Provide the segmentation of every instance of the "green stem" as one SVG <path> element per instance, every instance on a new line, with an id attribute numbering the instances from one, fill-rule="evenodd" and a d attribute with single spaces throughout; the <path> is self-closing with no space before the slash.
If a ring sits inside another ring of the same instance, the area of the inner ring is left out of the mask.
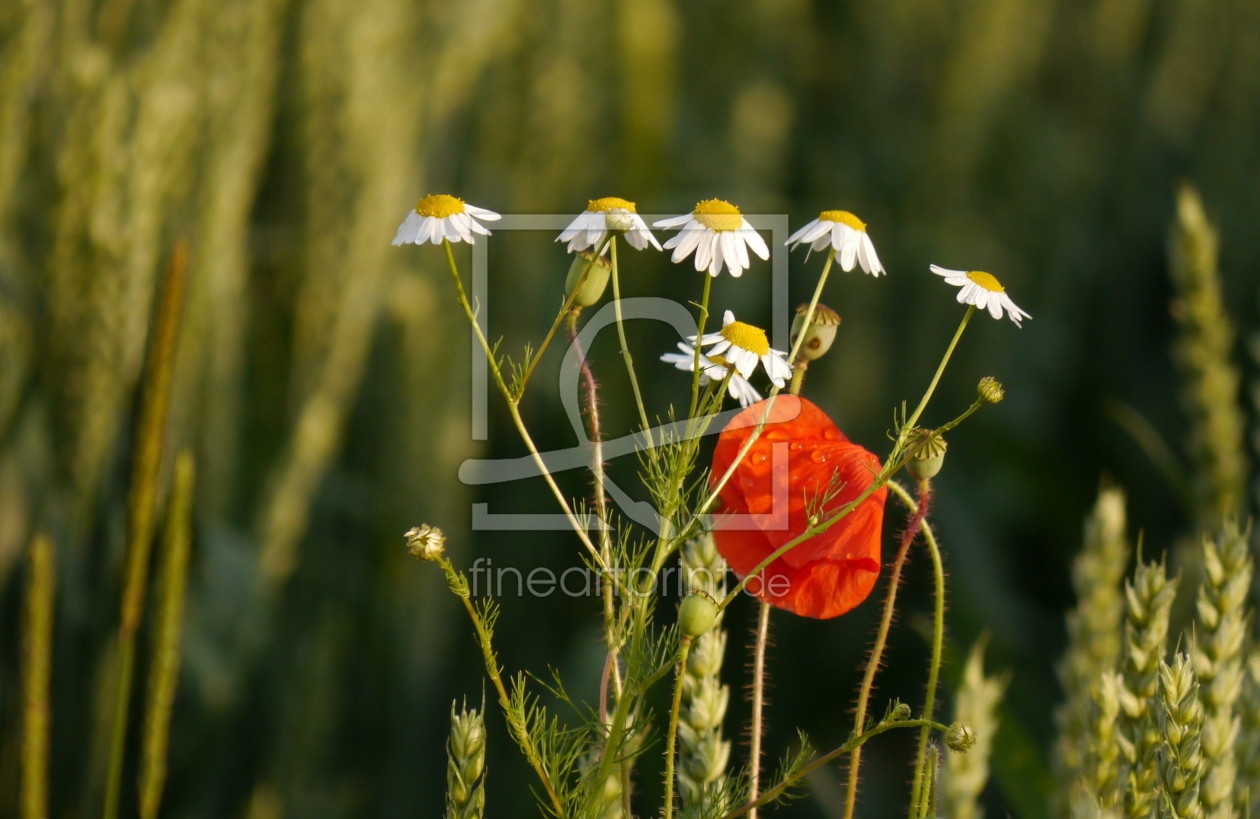
<path id="1" fill-rule="evenodd" d="M 513 716 L 510 696 L 503 681 L 493 648 L 489 631 L 480 615 L 466 595 L 466 583 L 446 558 L 441 556 L 438 561 L 444 572 L 452 589 L 463 586 L 465 593 L 457 593 L 475 629 L 487 673 L 498 695 L 509 730 L 541 782 L 557 817 L 565 816 L 564 805 L 557 793 L 534 745 L 526 724 Z"/>
<path id="2" fill-rule="evenodd" d="M 677 670 L 670 712 L 665 755 L 665 778 L 664 819 L 672 819 L 674 806 L 674 779 L 675 749 L 685 670 L 692 638 L 684 636 L 680 641 Z"/>
<path id="3" fill-rule="evenodd" d="M 922 719 L 911 719 L 882 722 L 860 735 L 852 737 L 842 745 L 825 754 L 815 758 L 765 792 L 755 800 L 750 800 L 734 810 L 723 815 L 721 819 L 734 819 L 747 814 L 758 807 L 768 805 L 776 800 L 786 791 L 804 779 L 809 774 L 844 754 L 862 746 L 873 737 L 898 728 L 922 727 L 944 733 L 949 729 L 947 725 Z"/>
<path id="4" fill-rule="evenodd" d="M 943 565 L 938 542 L 931 527 L 924 521 L 921 528 L 933 562 L 935 589 L 933 641 L 923 718 L 930 720 L 933 713 L 943 647 L 945 596 L 945 582 Z M 920 734 L 912 783 L 912 815 L 917 818 L 926 817 L 926 809 L 929 802 L 930 786 L 925 780 L 928 733 L 925 729 Z M 915 504 L 908 491 L 895 482 L 889 484 L 891 489 L 908 508 L 914 508 Z"/>
<path id="5" fill-rule="evenodd" d="M 149 342 L 144 389 L 134 455 L 134 467 L 128 502 L 126 563 L 118 638 L 118 669 L 103 813 L 104 819 L 114 819 L 118 816 L 129 709 L 135 659 L 135 640 L 143 614 L 153 540 L 156 501 L 177 353 L 185 289 L 188 253 L 186 245 L 182 241 L 176 245 L 169 262 Z"/>
<path id="6" fill-rule="evenodd" d="M 590 261 L 588 261 L 577 284 L 567 298 L 553 322 L 548 332 L 539 348 L 531 358 L 513 396 L 508 399 L 519 402 L 523 396 L 527 384 L 546 350 L 553 339 L 555 334 L 567 315 L 571 313 L 575 300 L 582 285 L 599 257 L 604 251 L 612 240 L 611 234 L 598 249 Z"/>
<path id="7" fill-rule="evenodd" d="M 780 387 L 775 386 L 771 390 L 766 401 L 763 413 L 752 433 L 741 447 L 736 457 L 716 484 L 697 508 L 688 524 L 684 529 L 689 530 L 696 525 L 709 510 L 748 452 L 759 438 L 774 406 L 775 400 L 781 391 Z M 811 320 L 830 272 L 834 256 L 834 250 L 830 250 L 811 299 L 806 315 L 807 324 Z M 805 339 L 806 333 L 802 332 L 789 352 L 788 361 L 795 360 Z M 746 577 L 736 591 L 741 590 L 748 580 Z M 733 599 L 733 595 L 728 595 L 727 600 Z"/>
<path id="8" fill-rule="evenodd" d="M 752 677 L 752 693 L 749 760 L 750 770 L 750 800 L 755 801 L 759 796 L 761 752 L 763 725 L 765 662 L 771 605 L 761 601 L 757 626 Z M 749 812 L 750 819 L 756 819 L 756 807 Z"/>
<path id="9" fill-rule="evenodd" d="M 969 305 L 967 310 L 947 348 L 927 389 L 913 413 L 903 426 L 902 438 L 914 427 L 934 392 L 958 342 L 976 310 L 975 305 Z"/>
<path id="10" fill-rule="evenodd" d="M 605 562 L 583 526 L 579 521 L 550 473 L 521 416 L 518 401 L 514 398 L 505 381 L 493 351 L 480 327 L 463 287 L 449 240 L 443 240 L 443 245 L 448 262 L 450 272 L 456 288 L 458 300 L 486 357 L 493 380 L 504 398 L 514 425 L 539 471 L 562 509 L 568 523 L 601 570 L 604 577 L 617 584 L 623 591 L 627 591 L 621 581 Z"/>
<path id="11" fill-rule="evenodd" d="M 580 345 L 577 328 L 577 311 L 570 311 L 568 319 L 568 334 L 577 359 L 585 395 L 586 413 L 592 447 L 592 461 L 591 468 L 594 485 L 594 501 L 596 516 L 599 522 L 599 549 L 604 565 L 612 566 L 612 554 L 610 530 L 608 519 L 602 444 L 602 432 L 598 403 L 597 385 L 585 352 Z M 613 631 L 615 619 L 615 609 L 612 584 L 604 582 L 601 586 L 606 644 L 609 649 L 614 692 L 619 697 L 621 690 L 621 677 Z M 601 700 L 601 712 L 606 708 Z"/>
<path id="12" fill-rule="evenodd" d="M 881 665 L 882 655 L 895 611 L 896 600 L 903 568 L 918 528 L 922 524 L 924 508 L 909 501 L 907 505 L 914 513 L 901 538 L 899 548 L 893 564 L 877 634 L 868 659 L 859 691 L 855 712 L 854 733 L 859 735 L 865 727 L 866 712 L 875 676 Z M 844 817 L 850 819 L 854 816 L 858 785 L 860 761 L 860 747 L 853 750 L 849 766 Z"/>
<path id="13" fill-rule="evenodd" d="M 699 304 L 697 323 L 697 331 L 692 372 L 690 407 L 688 417 L 694 417 L 698 407 L 701 349 L 701 343 L 709 314 L 709 304 L 713 277 L 706 273 L 704 277 L 704 283 L 701 300 Z"/>
<path id="14" fill-rule="evenodd" d="M 613 288 L 615 317 L 621 351 L 627 370 L 644 435 L 649 448 L 653 446 L 650 426 L 633 364 L 633 358 L 625 336 L 619 284 L 619 270 L 616 241 L 610 243 L 610 259 Z"/>
<path id="15" fill-rule="evenodd" d="M 825 284 L 828 278 L 835 256 L 835 248 L 829 248 L 824 265 L 807 309 L 801 331 L 791 349 L 788 358 L 789 362 L 795 362 L 806 337 Z M 799 394 L 799 385 L 795 376 L 793 380 L 796 387 L 791 394 Z"/>

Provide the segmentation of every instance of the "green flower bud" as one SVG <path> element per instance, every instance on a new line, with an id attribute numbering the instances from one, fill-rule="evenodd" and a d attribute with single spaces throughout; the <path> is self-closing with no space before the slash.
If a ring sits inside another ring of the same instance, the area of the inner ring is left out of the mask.
<path id="1" fill-rule="evenodd" d="M 947 448 L 946 440 L 933 430 L 918 429 L 912 433 L 908 448 L 910 457 L 906 464 L 906 469 L 915 479 L 923 481 L 929 480 L 937 475 L 942 467 Z"/>
<path id="2" fill-rule="evenodd" d="M 574 306 L 580 308 L 592 306 L 600 300 L 609 281 L 611 270 L 611 263 L 606 259 L 589 252 L 579 252 L 575 255 L 566 279 L 565 288 L 566 298 L 572 297 Z"/>
<path id="3" fill-rule="evenodd" d="M 979 400 L 983 403 L 990 404 L 996 404 L 1001 402 L 1004 397 L 1004 389 L 1000 382 L 993 378 L 986 376 L 981 379 L 977 386 L 978 396 Z"/>
<path id="4" fill-rule="evenodd" d="M 681 633 L 687 637 L 694 638 L 703 634 L 711 628 L 720 610 L 716 601 L 704 591 L 694 590 L 685 597 L 679 607 L 678 622 Z"/>
<path id="5" fill-rule="evenodd" d="M 977 739 L 974 728 L 968 721 L 957 721 L 949 726 L 946 735 L 946 745 L 950 750 L 960 753 L 965 752 L 975 745 Z"/>
<path id="6" fill-rule="evenodd" d="M 815 309 L 803 342 L 797 355 L 797 361 L 810 361 L 818 359 L 828 351 L 834 341 L 841 319 L 835 311 L 820 303 L 815 305 Z M 803 327 L 808 310 L 808 304 L 801 304 L 796 310 L 796 314 L 791 329 L 790 344 L 794 347 Z"/>
<path id="7" fill-rule="evenodd" d="M 904 721 L 910 719 L 912 713 L 909 704 L 898 702 L 889 715 L 889 721 Z"/>

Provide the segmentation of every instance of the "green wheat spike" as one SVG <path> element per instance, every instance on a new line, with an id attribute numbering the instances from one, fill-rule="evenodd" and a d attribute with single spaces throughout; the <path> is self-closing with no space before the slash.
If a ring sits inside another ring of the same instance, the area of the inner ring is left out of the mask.
<path id="1" fill-rule="evenodd" d="M 1126 815 L 1132 819 L 1148 819 L 1154 807 L 1158 778 L 1157 763 L 1162 737 L 1159 715 L 1154 703 L 1159 687 L 1158 670 L 1166 649 L 1170 609 L 1176 592 L 1177 580 L 1168 578 L 1162 559 L 1160 563 L 1139 563 L 1132 579 L 1125 587 L 1126 599 L 1125 642 L 1122 662 L 1123 684 L 1119 696 L 1123 720 L 1124 751 L 1129 767 L 1125 788 Z"/>
<path id="2" fill-rule="evenodd" d="M 1072 580 L 1078 602 L 1076 607 L 1067 617 L 1068 644 L 1058 668 L 1058 676 L 1065 692 L 1065 701 L 1056 713 L 1058 740 L 1055 750 L 1055 767 L 1059 793 L 1066 796 L 1081 778 L 1096 772 L 1096 762 L 1088 751 L 1096 738 L 1091 731 L 1095 725 L 1094 715 L 1104 674 L 1115 670 L 1122 648 L 1124 597 L 1122 583 L 1130 552 L 1126 531 L 1125 496 L 1119 488 L 1105 487 L 1100 492 L 1093 510 L 1085 524 L 1082 550 L 1073 563 Z"/>
<path id="3" fill-rule="evenodd" d="M 448 760 L 447 773 L 446 819 L 480 819 L 484 816 L 485 796 L 485 751 L 486 735 L 484 723 L 484 709 L 465 707 L 458 712 L 452 702 L 450 731 L 447 747 Z"/>
<path id="4" fill-rule="evenodd" d="M 1201 778 L 1205 762 L 1200 748 L 1204 714 L 1199 698 L 1200 690 L 1189 655 L 1177 652 L 1171 664 L 1159 663 L 1160 703 L 1164 728 L 1164 745 L 1157 756 L 1161 792 L 1158 798 L 1161 816 L 1170 816 L 1179 819 L 1198 819 L 1204 815 L 1199 799 Z"/>
<path id="5" fill-rule="evenodd" d="M 710 629 L 695 639 L 684 671 L 682 716 L 678 727 L 679 745 L 678 779 L 684 814 L 701 809 L 725 807 L 713 803 L 725 790 L 724 782 L 731 749 L 731 741 L 723 739 L 722 728 L 729 702 L 730 688 L 722 684 L 720 675 L 727 641 L 720 614 Z M 718 555 L 711 533 L 686 543 L 682 550 L 681 563 L 688 587 L 719 599 L 725 594 L 726 562 Z"/>
<path id="6" fill-rule="evenodd" d="M 1237 524 L 1228 524 L 1216 540 L 1205 538 L 1203 542 L 1203 581 L 1198 594 L 1195 630 L 1190 640 L 1190 654 L 1200 686 L 1204 718 L 1202 748 L 1205 771 L 1201 792 L 1202 806 L 1207 817 L 1225 819 L 1232 816 L 1237 765 L 1236 748 L 1241 723 L 1237 708 L 1243 681 L 1243 648 L 1250 616 L 1246 604 L 1252 576 L 1252 566 L 1247 533 L 1239 530 Z"/>
<path id="7" fill-rule="evenodd" d="M 1196 521 L 1200 530 L 1209 531 L 1222 519 L 1238 514 L 1246 490 L 1245 421 L 1240 403 L 1240 377 L 1237 367 L 1230 362 L 1236 333 L 1224 307 L 1218 265 L 1218 234 L 1208 220 L 1197 192 L 1187 185 L 1178 191 L 1176 220 L 1170 231 L 1170 268 L 1176 295 L 1171 309 L 1180 329 L 1173 353 L 1184 384 L 1182 402 L 1190 420 L 1190 446 L 1194 467 Z"/>
<path id="8" fill-rule="evenodd" d="M 984 639 L 973 644 L 964 668 L 960 687 L 956 695 L 953 720 L 969 722 L 976 735 L 975 744 L 964 753 L 948 755 L 944 772 L 942 796 L 946 815 L 955 819 L 982 819 L 984 813 L 978 801 L 989 776 L 989 762 L 998 725 L 997 709 L 1005 692 L 1009 679 L 1007 675 L 985 675 L 983 665 Z"/>

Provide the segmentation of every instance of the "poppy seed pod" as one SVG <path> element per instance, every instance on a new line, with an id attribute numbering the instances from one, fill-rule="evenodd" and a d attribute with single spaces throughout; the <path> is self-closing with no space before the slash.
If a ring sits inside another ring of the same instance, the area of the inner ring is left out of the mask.
<path id="1" fill-rule="evenodd" d="M 823 356 L 833 344 L 841 319 L 838 313 L 823 304 L 816 304 L 814 312 L 804 339 L 797 354 L 797 361 L 813 361 Z M 803 328 L 808 310 L 808 304 L 803 304 L 797 307 L 790 333 L 790 346 L 794 348 Z"/>
<path id="2" fill-rule="evenodd" d="M 924 481 L 929 480 L 937 475 L 942 467 L 948 444 L 939 434 L 931 430 L 918 429 L 912 434 L 909 444 L 909 458 L 906 463 L 906 470 L 917 480 Z"/>
<path id="3" fill-rule="evenodd" d="M 572 297 L 574 307 L 583 308 L 596 304 L 602 296 L 610 278 L 611 264 L 606 258 L 584 251 L 575 254 L 565 282 L 565 292 L 566 298 Z"/>

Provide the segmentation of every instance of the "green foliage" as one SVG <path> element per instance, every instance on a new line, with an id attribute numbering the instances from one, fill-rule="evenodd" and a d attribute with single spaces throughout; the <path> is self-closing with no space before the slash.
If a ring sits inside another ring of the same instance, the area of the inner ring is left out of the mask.
<path id="1" fill-rule="evenodd" d="M 559 602 L 471 600 L 469 556 L 530 553 L 575 564 L 571 535 L 468 531 L 470 501 L 515 511 L 540 506 L 535 485 L 472 487 L 455 478 L 465 458 L 502 456 L 502 409 L 487 413 L 488 442 L 470 436 L 465 338 L 441 264 L 388 247 L 389 228 L 423 189 L 458 189 L 502 210 L 565 213 L 609 187 L 663 211 L 727 189 L 760 212 L 808 213 L 842 194 L 872 211 L 872 230 L 894 237 L 887 291 L 852 296 L 834 352 L 811 367 L 812 390 L 872 440 L 909 380 L 930 368 L 946 312 L 912 286 L 925 250 L 1010 271 L 1051 335 L 998 344 L 989 336 L 958 352 L 963 368 L 997 360 L 1010 387 L 1001 423 L 950 443 L 974 464 L 941 499 L 941 516 L 961 533 L 951 601 L 960 635 L 999 622 L 994 654 L 1019 666 L 1018 726 L 1050 746 L 1042 716 L 1052 709 L 1044 612 L 1060 605 L 1055 591 L 1017 578 L 1067 576 L 1059 555 L 1101 464 L 1120 475 L 1155 554 L 1184 528 L 1159 481 L 1094 410 L 1101 400 L 1119 395 L 1168 431 L 1162 279 L 1153 268 L 1174 174 L 1192 173 L 1220 222 L 1221 257 L 1177 267 L 1179 351 L 1193 433 L 1169 435 L 1193 460 L 1195 532 L 1219 532 L 1218 508 L 1246 476 L 1230 326 L 1245 329 L 1254 288 L 1256 124 L 1257 12 L 1250 4 L 1003 2 L 853 4 L 476 0 L 468 4 L 393 0 L 156 0 L 147 3 L 15 0 L 0 13 L 0 597 L 0 814 L 17 804 L 23 735 L 21 591 L 26 544 L 45 531 L 57 569 L 48 729 L 50 816 L 97 812 L 112 716 L 98 708 L 119 661 L 114 653 L 144 356 L 161 275 L 176 240 L 189 240 L 188 297 L 155 493 L 169 495 L 174 451 L 193 450 L 198 470 L 184 628 L 162 810 L 173 815 L 436 815 L 442 790 L 443 704 L 493 675 L 561 661 L 570 680 L 600 679 L 588 614 Z M 876 606 L 870 602 L 829 633 L 823 653 L 813 632 L 790 625 L 780 636 L 777 706 L 801 717 L 780 720 L 769 745 L 788 745 L 795 720 L 839 740 Z M 668 678 L 677 636 L 664 627 L 672 605 L 613 623 L 628 691 L 624 760 L 661 735 L 648 690 Z M 539 336 L 561 290 L 556 256 L 512 250 L 481 310 L 509 350 Z M 1253 634 L 1243 640 L 1235 795 L 1260 794 L 1260 663 Z M 680 539 L 707 487 L 703 452 L 674 448 L 651 479 Z M 527 815 L 541 790 L 512 741 L 490 746 L 496 815 Z M 520 727 L 566 738 L 538 746 L 548 763 L 582 771 L 601 741 L 586 718 L 529 720 Z M 395 548 L 396 534 L 416 520 L 437 520 L 450 532 L 448 583 Z M 681 294 L 684 278 L 666 263 L 634 258 L 626 296 Z M 1113 708 L 1097 675 L 1066 681 L 1069 711 L 1103 691 L 1085 720 L 1102 740 Z M 569 446 L 573 435 L 549 397 L 529 406 L 531 427 L 548 446 Z M 122 810 L 130 813 L 143 731 L 137 711 L 125 723 Z M 649 567 L 662 554 L 623 525 L 612 540 L 616 566 Z M 881 676 L 881 689 L 917 704 L 922 681 L 897 660 Z M 1205 714 L 1203 753 L 1222 738 L 1209 705 L 1212 688 L 1196 657 Z M 872 770 L 872 813 L 906 777 Z M 632 404 L 611 377 L 605 405 L 623 427 Z M 538 394 L 556 351 L 526 353 Z M 592 798 L 580 772 L 556 785 L 579 803 Z M 462 596 L 485 627 L 474 661 Z M 747 801 L 744 779 L 724 778 L 721 804 Z M 647 411 L 657 413 L 661 391 L 644 378 Z M 138 703 L 148 662 L 142 656 L 131 695 Z M 494 342 L 497 367 L 525 380 Z M 740 295 L 749 311 L 770 309 L 761 295 Z M 1181 220 L 1214 244 L 1217 227 Z M 652 790 L 619 776 L 620 793 Z M 268 738 L 242 757 L 242 736 Z M 1018 775 L 989 793 L 1004 802 Z M 157 625 L 150 605 L 139 646 Z M 593 686 L 575 697 L 592 709 Z"/>

